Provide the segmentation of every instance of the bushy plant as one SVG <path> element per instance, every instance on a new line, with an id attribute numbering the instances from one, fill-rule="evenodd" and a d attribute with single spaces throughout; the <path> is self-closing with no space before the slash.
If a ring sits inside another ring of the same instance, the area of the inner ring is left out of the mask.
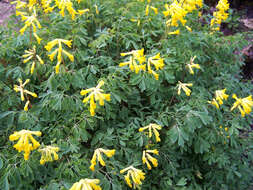
<path id="1" fill-rule="evenodd" d="M 242 56 L 234 53 L 246 44 L 241 34 L 225 37 L 219 31 L 221 22 L 228 18 L 228 1 L 220 0 L 213 15 L 201 15 L 208 7 L 200 0 L 176 0 L 167 2 L 154 0 L 106 0 L 70 1 L 49 0 L 35 1 L 28 2 L 16 1 L 18 28 L 10 24 L 8 29 L 2 29 L 0 36 L 1 49 L 0 80 L 0 130 L 1 134 L 0 171 L 0 189 L 43 190 L 69 189 L 73 190 L 110 189 L 126 189 L 130 188 L 187 190 L 208 189 L 248 189 L 252 176 L 252 136 L 251 129 L 252 85 L 241 77 L 240 68 L 243 64 Z"/>

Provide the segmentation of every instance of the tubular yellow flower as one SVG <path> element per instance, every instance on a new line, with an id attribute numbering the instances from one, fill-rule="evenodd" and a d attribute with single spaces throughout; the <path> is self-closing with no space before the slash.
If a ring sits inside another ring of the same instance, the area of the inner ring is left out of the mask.
<path id="1" fill-rule="evenodd" d="M 215 98 L 219 103 L 221 106 L 223 103 L 222 99 L 223 100 L 224 98 L 226 101 L 229 96 L 230 95 L 225 94 L 226 88 L 222 90 L 216 90 L 215 93 Z"/>
<path id="2" fill-rule="evenodd" d="M 55 39 L 47 43 L 47 46 L 46 44 L 45 48 L 47 51 L 51 51 L 51 50 L 54 46 L 58 45 L 58 49 L 57 47 L 52 53 L 48 55 L 51 61 L 53 61 L 56 54 L 58 53 L 57 58 L 57 64 L 55 68 L 56 70 L 56 74 L 60 73 L 59 72 L 59 68 L 62 61 L 62 53 L 66 55 L 73 63 L 74 59 L 74 56 L 68 52 L 63 49 L 62 48 L 62 43 L 66 44 L 67 46 L 71 48 L 72 42 L 72 40 L 59 39 Z"/>
<path id="3" fill-rule="evenodd" d="M 145 178 L 145 173 L 141 170 L 137 169 L 132 166 L 130 166 L 126 168 L 121 170 L 120 172 L 121 174 L 126 172 L 127 170 L 127 173 L 124 178 L 125 178 L 125 180 L 128 186 L 131 188 L 133 187 L 134 189 L 136 188 L 140 188 L 140 187 L 142 183 L 141 180 L 142 182 Z M 130 178 L 130 176 L 132 180 L 132 184 Z"/>
<path id="4" fill-rule="evenodd" d="M 96 160 L 98 159 L 99 163 L 103 166 L 105 166 L 106 165 L 103 159 L 101 154 L 103 153 L 108 157 L 110 158 L 111 157 L 115 154 L 115 149 L 110 150 L 102 149 L 104 148 L 99 148 L 95 150 L 92 158 L 90 162 L 91 162 L 91 164 L 90 168 L 93 172 L 95 168 L 94 168 L 97 162 Z"/>
<path id="5" fill-rule="evenodd" d="M 41 155 L 40 164 L 42 165 L 46 162 L 51 162 L 55 160 L 58 160 L 58 157 L 57 152 L 59 151 L 59 147 L 49 146 L 45 146 L 47 147 L 38 150 L 39 153 L 40 151 Z M 53 158 L 52 156 L 53 154 Z"/>
<path id="6" fill-rule="evenodd" d="M 33 33 L 33 35 L 36 39 L 38 43 L 39 45 L 42 39 L 35 33 Z"/>
<path id="7" fill-rule="evenodd" d="M 25 24 L 23 28 L 21 29 L 20 30 L 21 35 L 23 35 L 25 31 L 28 28 L 26 27 L 32 26 L 33 30 L 33 31 L 35 34 L 38 27 L 39 29 L 42 28 L 38 20 L 37 19 L 36 9 L 34 7 L 33 12 L 31 16 L 26 16 L 28 15 L 23 14 L 20 12 L 18 13 L 21 13 L 22 19 L 22 21 L 25 21 Z"/>
<path id="8" fill-rule="evenodd" d="M 91 88 L 84 90 L 83 90 L 79 93 L 83 96 L 87 94 L 87 93 L 91 93 L 88 96 L 83 99 L 83 103 L 90 101 L 90 112 L 91 116 L 93 116 L 95 115 L 96 103 L 95 101 L 99 101 L 99 103 L 102 107 L 104 104 L 104 100 L 109 101 L 110 101 L 110 94 L 106 94 L 102 92 L 105 92 L 100 87 L 104 85 L 104 81 L 100 81 L 96 87 Z"/>
<path id="9" fill-rule="evenodd" d="M 160 53 L 156 54 L 155 56 L 148 58 L 148 65 L 147 63 L 148 71 L 149 73 L 154 75 L 156 79 L 157 81 L 159 76 L 159 75 L 152 70 L 151 65 L 154 65 L 156 70 L 163 69 L 164 65 L 164 58 L 163 60 L 160 56 Z"/>
<path id="10" fill-rule="evenodd" d="M 36 46 L 33 46 L 33 48 L 28 50 L 25 50 L 25 54 L 21 57 L 26 58 L 23 61 L 23 63 L 26 63 L 30 61 L 31 60 L 33 60 L 32 65 L 30 71 L 31 74 L 33 74 L 35 67 L 36 63 L 35 60 L 38 60 L 40 64 L 44 64 L 44 62 L 40 57 L 40 56 L 36 54 Z"/>
<path id="11" fill-rule="evenodd" d="M 122 67 L 128 65 L 129 65 L 129 67 L 131 71 L 135 71 L 135 73 L 139 73 L 140 69 L 141 70 L 145 71 L 146 69 L 146 64 L 142 64 L 146 59 L 144 55 L 144 49 L 140 49 L 142 50 L 134 50 L 130 52 L 125 53 L 121 53 L 121 56 L 131 55 L 129 61 L 120 63 L 119 66 Z M 138 63 L 136 62 L 138 59 Z"/>
<path id="12" fill-rule="evenodd" d="M 99 14 L 98 6 L 97 5 L 93 5 L 95 6 L 95 11 L 98 16 Z"/>
<path id="13" fill-rule="evenodd" d="M 160 136 L 158 130 L 161 130 L 162 127 L 161 126 L 156 124 L 150 123 L 150 124 L 144 127 L 139 128 L 139 132 L 143 132 L 144 130 L 148 129 L 148 137 L 151 138 L 152 136 L 152 130 L 154 134 L 156 139 L 156 142 L 160 142 L 161 140 L 159 136 Z"/>
<path id="14" fill-rule="evenodd" d="M 213 16 L 215 17 L 211 20 L 210 26 L 213 27 L 214 25 L 218 25 L 218 27 L 214 27 L 213 29 L 215 30 L 219 30 L 219 27 L 222 21 L 225 21 L 228 17 L 229 14 L 226 12 L 229 8 L 229 5 L 228 0 L 220 0 L 217 5 L 216 8 L 218 11 L 213 12 Z"/>
<path id="15" fill-rule="evenodd" d="M 207 102 L 215 106 L 216 106 L 217 109 L 219 109 L 219 105 L 217 101 L 216 102 L 216 98 L 215 100 L 214 97 L 212 101 L 209 101 Z"/>
<path id="16" fill-rule="evenodd" d="M 100 180 L 98 179 L 90 179 L 84 178 L 86 179 L 82 179 L 78 182 L 74 183 L 72 187 L 71 186 L 70 190 L 102 190 L 100 186 L 98 185 L 100 182 Z"/>
<path id="17" fill-rule="evenodd" d="M 29 79 L 28 79 L 23 83 L 21 79 L 18 79 L 19 83 L 19 87 L 18 85 L 14 85 L 14 89 L 16 92 L 20 92 L 21 100 L 22 101 L 26 100 L 25 99 L 24 94 L 28 94 L 34 97 L 37 97 L 37 94 L 29 91 L 25 89 L 24 88 L 26 84 L 31 80 Z"/>
<path id="18" fill-rule="evenodd" d="M 178 28 L 178 30 L 171 32 L 168 33 L 168 35 L 179 35 L 180 34 L 180 30 Z"/>
<path id="19" fill-rule="evenodd" d="M 28 100 L 25 105 L 24 110 L 24 111 L 28 111 L 28 108 L 30 101 Z"/>
<path id="20" fill-rule="evenodd" d="M 149 162 L 149 161 L 154 165 L 152 166 L 156 167 L 158 166 L 158 162 L 156 158 L 152 157 L 149 153 L 152 153 L 158 155 L 159 153 L 157 149 L 153 149 L 155 150 L 149 150 L 143 151 L 142 160 L 144 165 L 145 163 L 150 171 L 152 168 Z"/>
<path id="21" fill-rule="evenodd" d="M 199 64 L 195 64 L 194 61 L 196 57 L 195 55 L 194 58 L 193 56 L 190 60 L 190 63 L 186 65 L 186 67 L 189 71 L 191 75 L 192 74 L 193 76 L 194 73 L 193 68 L 200 69 L 200 68 Z"/>
<path id="22" fill-rule="evenodd" d="M 233 94 L 233 96 L 232 96 L 236 101 L 233 105 L 231 109 L 232 112 L 237 106 L 241 113 L 242 118 L 243 117 L 245 117 L 245 114 L 249 114 L 251 111 L 251 109 L 253 105 L 252 97 L 251 95 L 247 97 L 243 98 L 239 98 L 235 95 L 237 94 Z"/>
<path id="23" fill-rule="evenodd" d="M 10 134 L 9 139 L 10 141 L 14 141 L 18 140 L 17 145 L 16 143 L 13 147 L 20 152 L 23 151 L 24 151 L 24 159 L 27 160 L 29 159 L 30 152 L 33 150 L 37 149 L 40 145 L 40 143 L 36 141 L 32 135 L 41 136 L 41 132 L 39 131 L 32 131 L 26 130 L 22 130 L 18 132 L 14 132 L 11 136 Z M 30 142 L 31 140 L 31 144 Z"/>
<path id="24" fill-rule="evenodd" d="M 191 92 L 191 90 L 187 87 L 189 86 L 190 87 L 194 85 L 191 83 L 181 83 L 179 80 L 178 82 L 178 95 L 182 94 L 181 93 L 181 89 L 183 89 L 183 90 L 187 96 L 190 96 Z"/>

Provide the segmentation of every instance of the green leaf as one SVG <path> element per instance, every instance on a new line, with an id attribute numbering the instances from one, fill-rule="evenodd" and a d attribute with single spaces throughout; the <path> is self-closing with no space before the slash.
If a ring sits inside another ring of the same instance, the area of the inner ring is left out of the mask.
<path id="1" fill-rule="evenodd" d="M 180 186 L 185 186 L 187 181 L 187 179 L 183 177 L 177 182 L 177 184 L 175 185 Z"/>

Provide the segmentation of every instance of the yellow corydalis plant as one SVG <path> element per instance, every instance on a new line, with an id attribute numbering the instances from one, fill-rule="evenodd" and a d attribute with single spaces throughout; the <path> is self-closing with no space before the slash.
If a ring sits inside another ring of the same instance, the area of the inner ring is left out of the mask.
<path id="1" fill-rule="evenodd" d="M 190 61 L 186 66 L 187 69 L 189 70 L 190 74 L 194 75 L 194 71 L 193 68 L 200 69 L 200 68 L 199 64 L 195 64 L 194 61 L 196 57 L 197 56 L 195 56 L 191 58 Z"/>
<path id="2" fill-rule="evenodd" d="M 24 88 L 27 83 L 29 83 L 30 79 L 28 79 L 23 83 L 21 79 L 18 79 L 19 85 L 14 85 L 14 91 L 19 92 L 20 92 L 21 101 L 24 101 L 25 99 L 25 94 L 28 94 L 34 97 L 37 97 L 37 94 L 29 91 L 25 89 Z M 30 103 L 29 99 L 26 96 L 27 100 L 27 101 L 24 108 L 24 111 L 28 111 L 28 107 Z"/>
<path id="3" fill-rule="evenodd" d="M 41 154 L 40 164 L 43 165 L 46 163 L 44 162 L 51 162 L 55 160 L 58 160 L 58 156 L 57 152 L 59 151 L 59 147 L 49 146 L 44 147 L 46 148 L 42 148 L 38 149 L 38 152 L 42 153 Z M 53 158 L 52 156 L 53 154 Z"/>
<path id="4" fill-rule="evenodd" d="M 95 115 L 96 103 L 95 101 L 99 101 L 99 103 L 102 107 L 104 104 L 104 100 L 109 101 L 110 101 L 110 94 L 106 94 L 102 92 L 105 92 L 101 88 L 104 84 L 104 80 L 100 81 L 96 87 L 90 88 L 85 90 L 81 90 L 80 94 L 83 96 L 89 93 L 91 93 L 88 96 L 83 99 L 83 103 L 90 102 L 90 112 L 91 116 L 93 116 Z"/>
<path id="5" fill-rule="evenodd" d="M 9 139 L 10 141 L 14 141 L 18 140 L 17 145 L 16 143 L 13 147 L 20 152 L 23 151 L 24 151 L 24 159 L 27 160 L 29 159 L 30 152 L 33 150 L 37 149 L 40 145 L 40 143 L 36 141 L 32 135 L 41 136 L 41 132 L 39 131 L 32 131 L 26 130 L 22 130 L 18 132 L 14 132 L 11 136 L 10 134 Z"/>
<path id="6" fill-rule="evenodd" d="M 216 8 L 218 11 L 213 12 L 213 15 L 214 17 L 211 21 L 210 26 L 213 27 L 215 26 L 213 25 L 217 25 L 218 26 L 212 29 L 219 31 L 220 30 L 220 26 L 221 22 L 226 20 L 227 19 L 229 14 L 226 12 L 229 8 L 229 5 L 228 0 L 220 0 L 217 5 Z"/>
<path id="7" fill-rule="evenodd" d="M 194 86 L 193 85 L 192 83 L 183 83 L 179 81 L 178 82 L 178 95 L 182 94 L 181 93 L 181 89 L 183 89 L 183 90 L 187 96 L 190 96 L 191 92 L 191 91 L 188 87 Z"/>
<path id="8" fill-rule="evenodd" d="M 100 180 L 98 179 L 90 179 L 84 178 L 86 179 L 82 179 L 78 182 L 74 183 L 72 187 L 71 186 L 70 190 L 102 190 L 100 186 L 98 185 L 100 182 Z"/>
<path id="9" fill-rule="evenodd" d="M 99 148 L 95 150 L 92 158 L 90 162 L 91 162 L 91 164 L 90 168 L 93 172 L 95 170 L 95 166 L 97 162 L 97 159 L 101 165 L 104 166 L 106 165 L 102 157 L 102 153 L 104 153 L 106 156 L 110 158 L 111 157 L 115 154 L 115 150 L 116 149 L 108 150 L 101 148 Z"/>
<path id="10" fill-rule="evenodd" d="M 55 68 L 56 75 L 57 74 L 59 73 L 60 65 L 61 64 L 63 60 L 62 55 L 62 53 L 66 55 L 73 63 L 74 59 L 74 56 L 68 52 L 63 49 L 62 47 L 62 43 L 66 44 L 69 48 L 71 48 L 72 42 L 72 40 L 59 39 L 55 39 L 47 43 L 47 46 L 46 44 L 45 48 L 49 53 L 53 47 L 57 45 L 58 45 L 58 49 L 57 47 L 52 53 L 48 55 L 51 61 L 53 61 L 56 54 L 58 53 L 57 58 L 57 64 Z"/>
<path id="11" fill-rule="evenodd" d="M 157 149 L 153 149 L 155 150 L 144 150 L 142 156 L 142 161 L 144 165 L 145 163 L 150 171 L 152 168 L 149 162 L 149 161 L 154 165 L 152 166 L 156 167 L 158 166 L 158 162 L 157 159 L 151 156 L 150 153 L 157 155 L 159 155 L 159 153 Z"/>
<path id="12" fill-rule="evenodd" d="M 215 99 L 214 97 L 212 101 L 209 101 L 207 102 L 215 106 L 216 106 L 217 109 L 219 109 L 219 105 L 222 105 L 223 104 L 223 100 L 228 100 L 226 99 L 230 96 L 225 93 L 226 92 L 226 88 L 222 90 L 216 90 L 215 93 Z"/>
<path id="13" fill-rule="evenodd" d="M 151 138 L 152 136 L 152 132 L 153 132 L 155 136 L 156 142 L 160 142 L 161 140 L 159 136 L 160 136 L 159 132 L 157 131 L 162 129 L 162 127 L 160 125 L 151 123 L 150 124 L 144 127 L 139 128 L 139 132 L 143 132 L 143 131 L 148 129 L 148 137 Z"/>
<path id="14" fill-rule="evenodd" d="M 15 8 L 17 9 L 21 9 L 26 7 L 27 5 L 27 3 L 19 0 L 15 1 L 10 2 L 10 4 L 15 4 Z"/>
<path id="15" fill-rule="evenodd" d="M 245 117 L 245 114 L 250 114 L 250 113 L 252 109 L 253 104 L 252 97 L 251 95 L 247 97 L 243 98 L 239 98 L 235 95 L 237 94 L 233 94 L 233 96 L 232 96 L 236 101 L 233 105 L 231 109 L 232 112 L 235 108 L 239 107 L 237 108 L 240 110 L 242 118 L 243 117 Z"/>
<path id="16" fill-rule="evenodd" d="M 163 69 L 164 65 L 164 58 L 163 60 L 160 56 L 160 53 L 156 54 L 155 56 L 148 58 L 148 62 L 147 65 L 148 69 L 147 69 L 150 74 L 154 75 L 155 79 L 157 80 L 159 79 L 159 75 L 154 71 L 152 70 L 151 65 L 155 66 L 155 68 L 156 70 Z"/>
<path id="17" fill-rule="evenodd" d="M 130 57 L 129 61 L 120 63 L 119 66 L 119 67 L 123 67 L 124 66 L 129 65 L 129 67 L 131 71 L 135 71 L 135 73 L 139 73 L 140 69 L 141 70 L 145 71 L 146 69 L 146 64 L 142 64 L 146 59 L 144 55 L 144 50 L 143 48 L 139 50 L 134 50 L 130 52 L 124 53 L 119 54 L 122 56 L 125 56 L 130 55 Z"/>
<path id="18" fill-rule="evenodd" d="M 121 170 L 120 173 L 122 174 L 126 172 L 127 170 L 127 174 L 124 176 L 125 180 L 125 181 L 130 188 L 132 188 L 136 189 L 136 186 L 139 190 L 141 184 L 143 183 L 141 181 L 145 179 L 145 173 L 141 170 L 137 169 L 132 166 L 130 166 L 126 168 Z M 132 180 L 132 181 L 131 183 L 130 176 Z"/>
<path id="19" fill-rule="evenodd" d="M 31 60 L 32 61 L 32 65 L 30 71 L 31 74 L 33 74 L 35 67 L 36 63 L 36 59 L 40 64 L 44 64 L 44 62 L 39 55 L 36 54 L 36 46 L 33 46 L 33 48 L 29 50 L 25 50 L 25 54 L 22 57 L 24 58 L 23 63 L 27 63 L 28 62 Z"/>

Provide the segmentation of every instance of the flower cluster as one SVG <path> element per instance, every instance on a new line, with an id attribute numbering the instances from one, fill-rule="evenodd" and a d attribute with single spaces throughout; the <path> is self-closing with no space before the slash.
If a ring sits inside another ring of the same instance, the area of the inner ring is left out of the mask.
<path id="1" fill-rule="evenodd" d="M 193 68 L 200 69 L 200 68 L 199 64 L 195 64 L 194 61 L 196 57 L 195 55 L 194 58 L 193 56 L 190 60 L 190 63 L 187 64 L 186 67 L 189 71 L 191 75 L 192 74 L 193 76 L 194 72 Z"/>
<path id="2" fill-rule="evenodd" d="M 14 85 L 14 89 L 16 92 L 20 92 L 21 100 L 22 101 L 26 100 L 25 99 L 25 95 L 28 94 L 34 97 L 37 97 L 37 94 L 29 91 L 25 89 L 24 88 L 27 83 L 29 83 L 30 79 L 28 79 L 23 83 L 21 79 L 18 79 L 19 83 L 19 85 Z M 24 108 L 24 111 L 28 111 L 28 107 L 30 103 L 30 102 L 27 96 L 26 97 L 27 100 Z"/>
<path id="3" fill-rule="evenodd" d="M 216 25 L 219 25 L 215 28 L 214 29 L 219 31 L 220 30 L 220 26 L 221 22 L 226 20 L 227 19 L 229 14 L 226 12 L 229 8 L 229 5 L 228 0 L 220 0 L 217 5 L 216 7 L 217 9 L 218 10 L 213 13 L 214 18 L 212 19 L 210 24 L 211 26 L 212 27 Z"/>
<path id="4" fill-rule="evenodd" d="M 25 21 L 25 23 L 24 27 L 20 29 L 21 36 L 22 35 L 23 35 L 27 28 L 31 26 L 32 26 L 33 31 L 33 35 L 36 39 L 39 44 L 41 40 L 41 38 L 35 33 L 37 32 L 37 28 L 41 29 L 43 27 L 40 24 L 40 23 L 37 18 L 37 15 L 35 7 L 34 6 L 31 16 L 28 16 L 27 13 L 23 12 L 18 12 L 15 14 L 19 15 L 20 13 L 22 21 Z"/>
<path id="5" fill-rule="evenodd" d="M 105 92 L 100 88 L 104 85 L 104 81 L 100 81 L 96 87 L 90 88 L 85 90 L 81 90 L 80 94 L 83 96 L 87 94 L 87 93 L 91 93 L 88 96 L 83 99 L 83 103 L 90 102 L 90 112 L 91 116 L 93 116 L 95 115 L 96 103 L 95 101 L 99 101 L 99 103 L 102 107 L 104 104 L 104 100 L 109 101 L 110 101 L 110 94 L 106 94 L 102 92 Z"/>
<path id="6" fill-rule="evenodd" d="M 222 105 L 223 103 L 223 99 L 228 100 L 226 99 L 230 96 L 225 93 L 226 91 L 226 89 L 222 89 L 224 90 L 216 90 L 215 93 L 215 99 L 214 97 L 212 101 L 209 101 L 207 102 L 214 105 L 218 108 L 216 109 L 219 109 L 219 105 Z"/>
<path id="7" fill-rule="evenodd" d="M 158 74 L 152 69 L 152 65 L 155 67 L 156 71 L 163 68 L 165 66 L 164 61 L 165 60 L 160 57 L 160 53 L 158 53 L 154 56 L 148 58 L 148 60 L 147 64 L 142 64 L 146 61 L 146 57 L 144 55 L 144 49 L 140 49 L 142 50 L 134 50 L 130 52 L 125 53 L 121 53 L 121 56 L 131 55 L 129 61 L 120 63 L 119 66 L 122 67 L 128 65 L 131 71 L 135 71 L 136 75 L 141 70 L 146 71 L 146 67 L 147 67 L 148 73 L 152 74 L 155 78 L 157 81 L 159 78 L 159 74 Z"/>
<path id="8" fill-rule="evenodd" d="M 127 174 L 124 177 L 127 184 L 130 188 L 134 188 L 135 190 L 136 186 L 138 189 L 142 183 L 141 181 L 145 179 L 145 173 L 141 170 L 137 169 L 132 166 L 130 166 L 126 168 L 121 170 L 120 173 L 122 174 L 126 172 L 127 170 Z M 131 183 L 130 176 L 132 180 L 132 181 Z"/>
<path id="9" fill-rule="evenodd" d="M 58 157 L 57 152 L 59 151 L 59 147 L 49 146 L 45 146 L 47 147 L 38 150 L 39 153 L 40 151 L 41 155 L 40 164 L 42 165 L 46 162 L 52 162 L 54 160 L 58 160 Z M 53 156 L 55 158 L 52 158 L 52 154 Z"/>
<path id="10" fill-rule="evenodd" d="M 252 96 L 251 95 L 247 97 L 243 98 L 239 98 L 235 95 L 237 94 L 233 94 L 233 96 L 232 96 L 236 101 L 233 105 L 231 109 L 231 111 L 238 107 L 239 111 L 240 110 L 242 118 L 243 117 L 245 117 L 245 114 L 249 114 L 252 110 L 253 103 L 252 98 Z"/>
<path id="11" fill-rule="evenodd" d="M 95 170 L 95 166 L 97 162 L 97 159 L 101 165 L 104 166 L 106 165 L 103 159 L 101 154 L 103 153 L 108 157 L 110 158 L 111 157 L 115 154 L 115 149 L 110 150 L 102 149 L 104 148 L 99 148 L 95 150 L 93 156 L 91 160 L 91 164 L 90 168 L 93 172 Z"/>
<path id="12" fill-rule="evenodd" d="M 155 150 L 145 150 L 143 151 L 142 160 L 143 164 L 146 164 L 149 170 L 153 169 L 152 168 L 149 162 L 149 161 L 154 165 L 152 166 L 156 167 L 158 166 L 158 162 L 156 158 L 152 157 L 149 153 L 152 153 L 156 155 L 159 155 L 159 153 L 157 149 L 153 149 Z"/>
<path id="13" fill-rule="evenodd" d="M 160 125 L 151 123 L 150 124 L 144 127 L 139 128 L 139 132 L 143 132 L 144 130 L 148 129 L 148 137 L 151 138 L 152 136 L 152 132 L 154 133 L 156 140 L 156 142 L 160 142 L 161 140 L 159 136 L 161 135 L 159 134 L 158 130 L 161 130 L 162 127 Z"/>
<path id="14" fill-rule="evenodd" d="M 37 59 L 40 64 L 44 64 L 44 62 L 38 54 L 37 56 L 36 50 L 36 46 L 33 46 L 33 48 L 29 50 L 25 50 L 25 54 L 21 57 L 26 58 L 23 61 L 23 63 L 27 63 L 28 61 L 32 60 L 32 64 L 31 66 L 30 73 L 33 74 L 35 68 L 36 62 L 35 62 Z"/>
<path id="15" fill-rule="evenodd" d="M 45 13 L 52 12 L 56 7 L 61 10 L 59 12 L 62 17 L 66 16 L 65 15 L 65 11 L 66 9 L 71 16 L 72 20 L 74 20 L 76 16 L 77 15 L 81 15 L 89 11 L 89 9 L 77 10 L 77 11 L 73 8 L 73 4 L 71 0 L 54 0 L 56 1 L 50 0 L 42 0 L 42 6 L 44 9 L 44 11 Z M 54 6 L 50 5 L 54 2 L 55 2 L 55 4 Z M 80 3 L 80 0 L 77 0 L 78 3 Z"/>
<path id="16" fill-rule="evenodd" d="M 52 53 L 48 55 L 51 61 L 53 61 L 56 54 L 58 53 L 57 58 L 57 64 L 55 68 L 56 75 L 57 74 L 59 73 L 60 65 L 63 62 L 62 53 L 66 55 L 73 63 L 74 59 L 74 56 L 68 52 L 63 49 L 62 47 L 62 43 L 66 44 L 67 46 L 71 48 L 72 42 L 72 40 L 59 39 L 55 39 L 47 43 L 47 46 L 46 44 L 45 48 L 49 53 L 54 46 L 58 45 L 58 49 L 57 47 Z"/>
<path id="17" fill-rule="evenodd" d="M 41 136 L 41 132 L 39 131 L 32 131 L 26 130 L 22 130 L 18 132 L 14 132 L 11 136 L 10 134 L 9 139 L 10 141 L 14 141 L 18 140 L 17 145 L 16 143 L 13 147 L 20 152 L 23 151 L 24 151 L 24 159 L 27 160 L 29 159 L 30 152 L 33 150 L 37 149 L 40 145 L 40 143 L 36 141 L 32 135 Z M 31 144 L 30 142 L 31 140 Z"/>
<path id="18" fill-rule="evenodd" d="M 182 94 L 181 93 L 181 89 L 183 89 L 183 90 L 187 96 L 190 96 L 191 92 L 191 91 L 188 87 L 194 86 L 193 85 L 192 83 L 183 83 L 179 81 L 178 82 L 178 95 Z"/>
<path id="19" fill-rule="evenodd" d="M 141 70 L 145 71 L 146 69 L 146 64 L 142 64 L 146 59 L 144 55 L 144 49 L 140 49 L 142 50 L 134 50 L 130 52 L 125 53 L 121 53 L 121 56 L 124 56 L 131 55 L 129 61 L 120 63 L 119 66 L 122 67 L 128 65 L 129 65 L 129 67 L 131 71 L 135 71 L 135 73 L 139 73 L 140 69 Z"/>
<path id="20" fill-rule="evenodd" d="M 98 179 L 90 179 L 84 178 L 86 179 L 82 179 L 78 182 L 74 183 L 72 187 L 71 186 L 70 190 L 101 190 L 101 188 L 98 184 L 100 183 L 100 180 Z"/>
<path id="21" fill-rule="evenodd" d="M 173 1 L 170 5 L 166 4 L 165 3 L 165 7 L 166 11 L 163 11 L 164 16 L 166 17 L 170 16 L 170 18 L 171 19 L 167 20 L 166 25 L 169 27 L 178 27 L 180 22 L 183 26 L 185 26 L 187 30 L 191 31 L 191 29 L 190 27 L 185 25 L 187 21 L 185 18 L 188 13 L 192 12 L 192 11 L 202 7 L 203 5 L 203 4 L 202 0 L 173 0 Z M 168 34 L 180 34 L 180 30 L 177 30 L 173 32 L 169 32 Z"/>

